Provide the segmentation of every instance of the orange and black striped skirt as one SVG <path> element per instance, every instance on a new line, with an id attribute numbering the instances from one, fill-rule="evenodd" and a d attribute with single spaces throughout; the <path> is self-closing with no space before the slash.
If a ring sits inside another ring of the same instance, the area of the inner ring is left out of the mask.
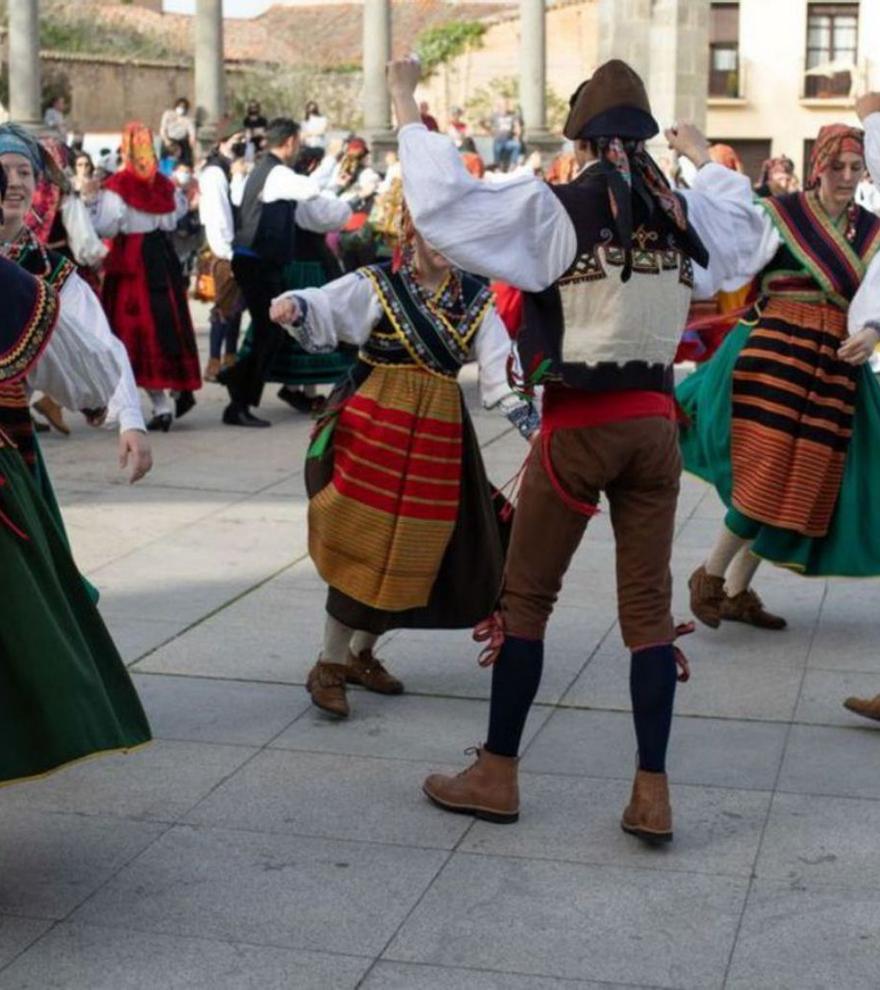
<path id="1" fill-rule="evenodd" d="M 732 387 L 731 457 L 733 477 L 733 505 L 752 520 L 814 538 L 827 534 L 841 485 L 847 451 L 852 433 L 857 369 L 838 359 L 836 350 L 847 334 L 846 314 L 834 306 L 771 298 L 764 307 L 735 365 Z"/>

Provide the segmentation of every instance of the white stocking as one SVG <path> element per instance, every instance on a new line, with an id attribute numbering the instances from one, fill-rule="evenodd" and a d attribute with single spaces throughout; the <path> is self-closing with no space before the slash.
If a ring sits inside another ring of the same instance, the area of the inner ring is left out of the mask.
<path id="1" fill-rule="evenodd" d="M 725 590 L 729 597 L 734 597 L 748 588 L 762 560 L 750 551 L 751 543 L 747 543 L 738 553 L 729 567 L 726 575 Z"/>
<path id="2" fill-rule="evenodd" d="M 347 662 L 349 643 L 355 631 L 327 614 L 326 619 L 323 648 L 321 654 L 321 660 L 333 663 L 343 664 Z"/>
<path id="3" fill-rule="evenodd" d="M 174 414 L 174 406 L 171 399 L 164 390 L 147 390 L 148 395 L 152 404 L 154 415 Z"/>
<path id="4" fill-rule="evenodd" d="M 350 642 L 350 648 L 353 655 L 358 656 L 365 650 L 372 650 L 379 637 L 378 635 L 359 630 L 354 632 Z"/>
<path id="5" fill-rule="evenodd" d="M 708 557 L 705 564 L 706 572 L 710 575 L 718 577 L 724 577 L 731 563 L 738 552 L 749 544 L 748 540 L 738 537 L 724 525 L 716 543 Z"/>

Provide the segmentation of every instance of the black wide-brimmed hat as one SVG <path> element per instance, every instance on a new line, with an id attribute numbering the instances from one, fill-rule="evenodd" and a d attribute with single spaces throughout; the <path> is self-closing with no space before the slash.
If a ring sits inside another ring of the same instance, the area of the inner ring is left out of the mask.
<path id="1" fill-rule="evenodd" d="M 570 99 L 570 110 L 564 129 L 564 136 L 571 140 L 585 140 L 601 137 L 616 137 L 646 140 L 659 133 L 659 125 L 653 116 L 644 83 L 638 74 L 622 60 L 613 59 L 600 66 L 591 78 L 582 83 Z"/>

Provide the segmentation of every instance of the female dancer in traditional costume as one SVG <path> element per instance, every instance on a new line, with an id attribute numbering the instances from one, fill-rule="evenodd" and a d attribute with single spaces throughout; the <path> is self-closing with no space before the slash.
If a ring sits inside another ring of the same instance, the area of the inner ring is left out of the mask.
<path id="1" fill-rule="evenodd" d="M 316 706 L 343 718 L 350 713 L 344 688 L 347 682 L 390 695 L 404 690 L 371 652 L 379 635 L 393 628 L 468 628 L 489 614 L 500 590 L 503 556 L 500 532 L 477 441 L 456 378 L 463 363 L 477 358 L 483 406 L 499 409 L 528 437 L 539 424 L 531 405 L 511 391 L 506 374 L 511 343 L 484 284 L 454 268 L 410 229 L 404 240 L 403 265 L 383 264 L 363 268 L 323 287 L 284 294 L 273 303 L 272 319 L 287 326 L 306 350 L 326 353 L 343 342 L 360 347 L 359 360 L 348 380 L 328 401 L 329 418 L 319 425 L 307 468 L 316 466 L 332 432 L 332 472 L 325 472 L 324 485 L 310 484 L 309 548 L 319 573 L 329 585 L 326 632 L 321 656 L 309 675 L 307 687 Z"/>
<path id="2" fill-rule="evenodd" d="M 3 621 L 0 631 L 0 785 L 43 774 L 91 754 L 135 747 L 150 740 L 149 726 L 125 667 L 74 564 L 59 525 L 42 498 L 19 451 L 7 434 L 0 428 L 0 565 L 2 569 Z M 110 350 L 93 336 L 76 339 L 68 327 L 56 326 L 59 304 L 56 290 L 6 259 L 0 257 L 0 290 L 5 308 L 0 327 L 0 400 L 6 407 L 16 399 L 27 410 L 26 383 L 43 388 L 70 406 L 97 410 L 108 401 L 120 373 Z M 5 173 L 0 168 L 0 201 L 5 190 Z"/>
<path id="3" fill-rule="evenodd" d="M 762 558 L 808 575 L 870 576 L 880 574 L 880 535 L 860 525 L 865 506 L 880 492 L 880 475 L 874 449 L 880 437 L 880 389 L 866 364 L 880 337 L 880 219 L 854 204 L 855 189 L 865 169 L 864 134 L 857 128 L 834 124 L 821 130 L 813 150 L 808 191 L 759 201 L 764 213 L 764 235 L 750 274 L 760 274 L 760 297 L 750 314 L 734 329 L 713 359 L 680 385 L 677 396 L 691 423 L 680 435 L 686 468 L 713 483 L 728 509 L 722 534 L 706 561 L 690 576 L 691 608 L 698 619 L 714 628 L 723 620 L 741 621 L 764 628 L 783 629 L 786 620 L 768 613 L 749 584 Z M 880 152 L 880 113 L 865 119 Z"/>
<path id="4" fill-rule="evenodd" d="M 32 211 L 36 186 L 46 172 L 46 154 L 28 132 L 14 124 L 5 124 L 0 127 L 0 162 L 9 188 L 0 225 L 0 254 L 52 285 L 58 294 L 61 305 L 59 320 L 71 332 L 87 337 L 96 337 L 113 352 L 115 362 L 121 370 L 116 389 L 107 408 L 106 421 L 119 424 L 119 458 L 122 468 L 130 464 L 132 484 L 151 470 L 152 457 L 132 371 L 125 348 L 112 332 L 99 300 L 67 257 L 41 244 L 25 222 Z M 16 441 L 25 460 L 33 467 L 44 498 L 57 513 L 57 507 L 34 439 L 31 419 L 19 409 L 5 407 L 0 410 L 0 423 Z M 49 396 L 59 402 L 60 395 Z M 78 361 L 75 352 L 70 361 Z"/>
<path id="5" fill-rule="evenodd" d="M 170 237 L 179 219 L 188 212 L 185 198 L 164 175 L 159 174 L 151 130 L 138 122 L 126 125 L 122 140 L 123 167 L 108 179 L 93 208 L 93 223 L 100 236 L 114 239 L 106 264 L 103 300 L 113 329 L 126 346 L 138 385 L 147 391 L 153 404 L 153 417 L 146 428 L 167 432 L 175 415 L 178 419 L 196 404 L 192 393 L 201 387 L 199 360 L 186 294 L 186 283 Z M 167 389 L 178 392 L 176 406 L 172 404 Z"/>

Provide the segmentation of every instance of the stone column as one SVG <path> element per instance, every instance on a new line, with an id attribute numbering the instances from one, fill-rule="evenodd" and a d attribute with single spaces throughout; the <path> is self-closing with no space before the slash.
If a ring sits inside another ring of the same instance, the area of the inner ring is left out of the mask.
<path id="1" fill-rule="evenodd" d="M 8 7 L 8 27 L 10 119 L 25 125 L 38 125 L 42 122 L 39 20 L 39 0 L 10 0 Z"/>
<path id="2" fill-rule="evenodd" d="M 546 0 L 520 0 L 520 103 L 522 110 L 527 152 L 539 151 L 545 160 L 557 152 L 561 143 L 559 139 L 548 132 L 546 114 Z"/>
<path id="3" fill-rule="evenodd" d="M 363 105 L 364 131 L 371 145 L 374 161 L 386 149 L 396 145 L 395 136 L 391 126 L 391 109 L 385 74 L 386 66 L 391 56 L 391 0 L 363 0 Z"/>
<path id="4" fill-rule="evenodd" d="M 216 141 L 218 124 L 225 112 L 225 85 L 222 0 L 197 0 L 195 24 L 195 96 L 198 136 L 202 149 L 207 149 Z"/>

